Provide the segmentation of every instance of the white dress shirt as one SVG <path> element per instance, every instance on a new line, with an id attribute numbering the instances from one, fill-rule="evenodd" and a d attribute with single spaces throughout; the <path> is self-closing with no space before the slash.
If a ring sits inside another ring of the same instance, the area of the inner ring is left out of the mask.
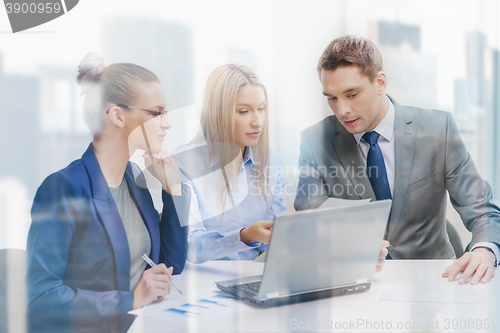
<path id="1" fill-rule="evenodd" d="M 387 113 L 380 123 L 375 127 L 374 131 L 381 135 L 378 140 L 379 146 L 383 155 L 391 194 L 393 198 L 394 190 L 395 168 L 395 146 L 394 142 L 395 116 L 395 112 L 394 105 L 386 95 L 389 107 Z M 362 138 L 365 132 L 361 133 L 353 134 L 357 144 L 362 163 L 366 166 L 367 156 L 370 146 L 371 145 Z"/>

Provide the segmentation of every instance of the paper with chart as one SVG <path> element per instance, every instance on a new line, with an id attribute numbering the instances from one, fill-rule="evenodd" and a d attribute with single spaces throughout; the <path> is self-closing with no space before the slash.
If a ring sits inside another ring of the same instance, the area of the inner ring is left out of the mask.
<path id="1" fill-rule="evenodd" d="M 128 312 L 131 314 L 138 315 L 183 325 L 190 325 L 203 322 L 216 320 L 221 317 L 230 316 L 236 312 L 241 301 L 231 296 L 227 295 L 215 290 L 211 289 L 196 294 L 190 295 L 172 300 L 167 300 L 160 302 L 135 310 Z"/>

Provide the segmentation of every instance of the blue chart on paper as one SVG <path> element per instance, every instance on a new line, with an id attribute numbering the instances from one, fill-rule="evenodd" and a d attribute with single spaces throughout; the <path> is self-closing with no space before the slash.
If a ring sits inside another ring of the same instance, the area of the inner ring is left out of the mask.
<path id="1" fill-rule="evenodd" d="M 223 318 L 238 318 L 233 315 L 238 312 L 244 311 L 250 306 L 234 297 L 223 294 L 218 290 L 208 289 L 197 293 L 189 294 L 179 298 L 172 299 L 168 299 L 128 312 L 131 314 L 151 318 L 184 326 L 189 326 L 189 330 L 195 330 L 202 327 L 206 329 L 210 327 L 210 322 L 216 323 Z"/>
<path id="2" fill-rule="evenodd" d="M 171 308 L 166 310 L 167 311 L 183 315 L 189 316 L 196 315 L 200 315 L 200 314 L 195 312 L 183 310 L 178 309 L 174 308 Z"/>
<path id="3" fill-rule="evenodd" d="M 234 310 L 238 301 L 236 298 L 219 294 L 212 295 L 201 297 L 197 299 L 170 307 L 164 310 L 167 313 L 172 315 L 176 322 L 175 318 L 187 317 L 192 318 L 203 319 L 204 316 L 207 319 L 213 319 L 221 316 L 222 315 L 226 315 Z"/>

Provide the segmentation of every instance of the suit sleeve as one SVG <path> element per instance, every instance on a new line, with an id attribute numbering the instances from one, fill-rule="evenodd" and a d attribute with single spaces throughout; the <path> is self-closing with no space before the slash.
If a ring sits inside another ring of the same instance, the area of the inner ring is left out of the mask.
<path id="1" fill-rule="evenodd" d="M 301 140 L 299 162 L 299 180 L 294 204 L 295 210 L 304 210 L 319 207 L 328 197 L 328 192 L 324 183 L 324 181 L 318 170 L 317 165 L 312 153 L 306 131 L 301 133 Z"/>
<path id="2" fill-rule="evenodd" d="M 488 183 L 481 178 L 461 138 L 455 123 L 451 115 L 448 115 L 447 124 L 445 175 L 446 187 L 449 193 L 451 203 L 460 215 L 463 222 L 467 229 L 472 232 L 472 237 L 471 246 L 479 242 L 492 242 L 498 244 L 500 243 L 500 209 L 492 202 L 492 190 Z"/>
<path id="3" fill-rule="evenodd" d="M 161 215 L 160 234 L 161 239 L 160 252 L 160 262 L 164 262 L 168 267 L 173 266 L 173 274 L 180 274 L 183 270 L 187 256 L 187 237 L 188 229 L 187 224 L 191 194 L 188 186 L 182 185 L 182 196 L 173 196 L 162 189 L 163 210 Z"/>
<path id="4" fill-rule="evenodd" d="M 107 324 L 118 319 L 117 315 L 126 315 L 133 307 L 133 293 L 129 291 L 101 291 L 85 290 L 71 287 L 65 284 L 64 277 L 73 238 L 78 236 L 77 225 L 78 219 L 85 219 L 86 205 L 85 200 L 68 179 L 57 173 L 48 177 L 37 191 L 32 208 L 32 222 L 28 236 L 27 249 L 26 283 L 27 291 L 27 309 L 30 314 L 40 318 L 69 322 L 73 324 L 87 324 L 91 322 L 98 325 Z"/>

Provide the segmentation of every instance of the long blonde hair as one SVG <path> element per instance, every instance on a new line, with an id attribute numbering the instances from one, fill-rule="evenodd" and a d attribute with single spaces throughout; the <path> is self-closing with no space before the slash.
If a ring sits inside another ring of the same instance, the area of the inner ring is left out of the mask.
<path id="1" fill-rule="evenodd" d="M 270 151 L 269 146 L 268 121 L 268 110 L 267 93 L 265 88 L 253 71 L 244 66 L 235 64 L 221 65 L 213 70 L 207 80 L 204 93 L 201 118 L 201 128 L 207 143 L 207 167 L 216 160 L 219 164 L 226 183 L 218 197 L 219 203 L 224 207 L 230 191 L 230 184 L 236 184 L 237 172 L 233 167 L 223 168 L 235 159 L 234 153 L 225 143 L 235 143 L 235 119 L 237 94 L 243 87 L 250 84 L 262 87 L 266 98 L 265 110 L 266 114 L 264 125 L 257 146 L 253 148 L 255 162 L 254 166 L 260 190 L 267 204 L 268 200 L 266 195 L 268 185 L 267 178 L 264 171 L 268 169 Z"/>

